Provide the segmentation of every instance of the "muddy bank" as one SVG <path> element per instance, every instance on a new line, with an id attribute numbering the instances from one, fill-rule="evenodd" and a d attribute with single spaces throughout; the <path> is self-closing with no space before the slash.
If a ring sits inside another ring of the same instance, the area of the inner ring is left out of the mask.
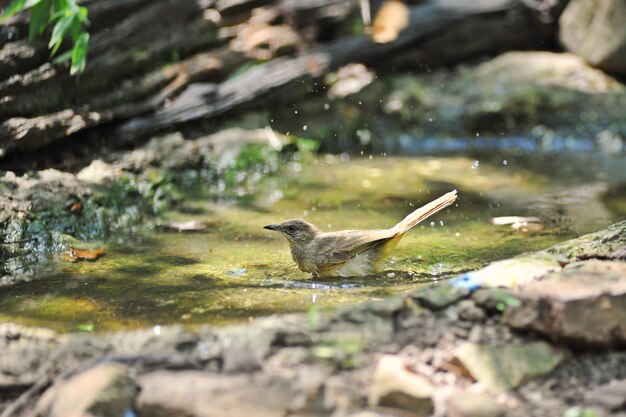
<path id="1" fill-rule="evenodd" d="M 6 324 L 2 326 L 3 357 L 0 365 L 3 417 L 39 414 L 58 416 L 98 411 L 104 415 L 178 415 L 201 416 L 237 415 L 384 416 L 394 415 L 523 416 L 551 416 L 586 412 L 601 416 L 618 415 L 623 406 L 626 363 L 624 321 L 624 296 L 626 222 L 621 222 L 601 231 L 537 253 L 523 255 L 405 296 L 349 307 L 330 314 L 275 316 L 236 326 L 188 331 L 176 326 L 157 326 L 146 330 L 95 335 L 83 334 L 58 335 L 51 331 Z"/>

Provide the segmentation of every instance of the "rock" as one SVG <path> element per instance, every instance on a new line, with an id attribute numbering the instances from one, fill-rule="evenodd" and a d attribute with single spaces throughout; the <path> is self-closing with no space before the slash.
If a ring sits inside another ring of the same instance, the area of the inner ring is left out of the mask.
<path id="1" fill-rule="evenodd" d="M 488 395 L 469 392 L 454 392 L 449 398 L 447 402 L 447 417 L 505 417 L 505 409 L 495 401 L 495 399 Z"/>
<path id="2" fill-rule="evenodd" d="M 228 375 L 196 371 L 156 371 L 139 377 L 140 392 L 136 402 L 136 410 L 139 417 L 158 417 L 175 416 L 196 417 L 269 416 L 285 415 L 291 407 L 295 392 L 293 383 L 287 379 L 275 378 L 259 373 Z"/>
<path id="3" fill-rule="evenodd" d="M 577 259 L 580 255 L 588 258 L 595 257 L 610 257 L 613 253 L 626 245 L 626 220 L 611 225 L 597 232 L 588 234 L 575 239 L 570 240 L 550 248 L 546 252 L 552 254 L 558 254 L 566 257 L 571 260 Z"/>
<path id="4" fill-rule="evenodd" d="M 77 179 L 90 183 L 99 184 L 107 180 L 112 180 L 120 175 L 120 170 L 109 164 L 98 159 L 94 159 L 90 165 L 82 169 L 77 175 Z"/>
<path id="5" fill-rule="evenodd" d="M 606 71 L 626 74 L 626 3 L 622 0 L 573 0 L 568 3 L 559 20 L 559 39 L 566 49 L 580 55 L 593 65 Z"/>
<path id="6" fill-rule="evenodd" d="M 449 285 L 445 284 L 433 285 L 425 288 L 411 294 L 410 297 L 418 302 L 425 307 L 436 310 L 442 309 L 468 296 L 470 292 L 466 289 Z"/>
<path id="7" fill-rule="evenodd" d="M 484 310 L 476 305 L 476 303 L 472 300 L 463 300 L 458 303 L 457 312 L 458 316 L 463 320 L 470 321 L 483 321 L 486 317 Z"/>
<path id="8" fill-rule="evenodd" d="M 589 393 L 586 399 L 586 404 L 592 406 L 597 406 L 609 411 L 616 411 L 623 410 L 626 405 L 626 380 L 620 380 L 618 381 L 612 381 L 595 389 Z"/>
<path id="9" fill-rule="evenodd" d="M 381 410 L 377 411 L 369 410 L 365 410 L 352 414 L 351 414 L 347 417 L 397 417 L 399 416 L 389 409 L 389 412 L 385 412 L 388 410 Z"/>
<path id="10" fill-rule="evenodd" d="M 330 376 L 325 382 L 324 387 L 323 406 L 325 410 L 334 410 L 334 415 L 345 415 L 354 410 L 362 409 L 366 404 L 364 379 L 360 373 L 356 372 L 344 372 Z"/>
<path id="11" fill-rule="evenodd" d="M 30 328 L 10 323 L 0 324 L 0 350 L 2 354 L 0 358 L 0 390 L 9 388 L 26 387 L 35 383 L 42 377 L 48 364 L 45 359 L 59 343 L 56 333 L 51 330 L 40 328 Z"/>
<path id="12" fill-rule="evenodd" d="M 533 255 L 522 255 L 511 259 L 495 262 L 480 270 L 469 273 L 473 281 L 478 281 L 482 287 L 505 287 L 510 288 L 531 282 L 551 272 L 562 269 L 557 258 L 558 257 L 541 254 L 535 254 Z"/>
<path id="13" fill-rule="evenodd" d="M 369 394 L 368 403 L 373 406 L 397 408 L 411 412 L 415 416 L 429 416 L 433 409 L 433 400 L 434 388 L 427 379 L 408 370 L 403 359 L 398 356 L 384 355 L 379 360 L 376 366 Z"/>
<path id="14" fill-rule="evenodd" d="M 127 415 L 132 412 L 133 401 L 137 392 L 137 387 L 133 379 L 129 376 L 127 367 L 116 363 L 103 363 L 71 377 L 66 380 L 58 380 L 44 393 L 35 406 L 35 415 L 51 417 L 115 417 Z"/>
<path id="15" fill-rule="evenodd" d="M 463 115 L 462 122 L 467 132 L 487 132 L 497 134 L 503 130 L 522 130 L 538 125 L 559 129 L 566 124 L 576 125 L 582 116 L 605 121 L 612 120 L 619 124 L 618 114 L 610 103 L 623 101 L 623 88 L 618 81 L 599 70 L 591 67 L 581 57 L 568 53 L 534 52 L 507 52 L 468 71 L 460 72 L 458 79 L 451 83 L 449 88 L 462 88 L 464 92 L 464 107 L 460 110 Z M 609 93 L 611 99 L 607 100 L 605 93 Z"/>
<path id="16" fill-rule="evenodd" d="M 516 344 L 501 346 L 477 344 L 466 342 L 457 348 L 454 353 L 455 357 L 477 381 L 481 382 L 490 392 L 499 393 L 516 387 L 531 378 L 549 373 L 565 358 L 565 353 L 544 342 L 534 342 L 523 344 Z"/>
<path id="17" fill-rule="evenodd" d="M 222 369 L 226 372 L 237 372 L 254 371 L 260 369 L 263 361 L 275 350 L 281 347 L 294 346 L 304 346 L 312 344 L 310 338 L 302 329 L 306 328 L 302 317 L 287 317 L 274 318 L 270 317 L 257 320 L 254 326 L 240 325 L 222 329 L 218 333 L 222 355 L 223 364 Z"/>
<path id="18" fill-rule="evenodd" d="M 505 311 L 504 321 L 513 328 L 538 331 L 555 340 L 568 340 L 584 345 L 607 346 L 626 345 L 626 266 L 623 262 L 594 260 L 571 265 L 559 273 L 551 274 L 541 281 L 523 287 L 515 293 L 520 302 L 520 306 L 512 306 Z"/>
<path id="19" fill-rule="evenodd" d="M 619 248 L 611 253 L 610 255 L 609 253 L 609 259 L 626 261 L 626 246 L 622 246 L 624 247 Z"/>

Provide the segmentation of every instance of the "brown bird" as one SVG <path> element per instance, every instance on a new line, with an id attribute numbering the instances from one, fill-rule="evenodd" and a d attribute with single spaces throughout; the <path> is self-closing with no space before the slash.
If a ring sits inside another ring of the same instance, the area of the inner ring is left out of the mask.
<path id="1" fill-rule="evenodd" d="M 454 190 L 414 211 L 392 228 L 383 230 L 349 230 L 333 232 L 322 232 L 312 224 L 302 219 L 296 219 L 288 220 L 278 225 L 268 225 L 263 228 L 279 232 L 288 239 L 293 259 L 301 270 L 312 274 L 317 277 L 340 276 L 344 277 L 369 275 L 374 273 L 378 267 L 407 231 L 423 220 L 449 206 L 456 200 L 458 191 Z"/>

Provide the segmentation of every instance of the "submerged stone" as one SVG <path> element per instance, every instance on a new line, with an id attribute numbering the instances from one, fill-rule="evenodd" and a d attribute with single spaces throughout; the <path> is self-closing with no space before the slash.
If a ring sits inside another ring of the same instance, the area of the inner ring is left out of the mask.
<path id="1" fill-rule="evenodd" d="M 565 357 L 564 351 L 559 350 L 544 342 L 534 342 L 501 346 L 482 344 L 476 344 L 467 342 L 458 347 L 454 353 L 457 360 L 465 367 L 472 377 L 484 385 L 490 392 L 497 393 L 511 389 L 534 377 L 549 374 Z"/>

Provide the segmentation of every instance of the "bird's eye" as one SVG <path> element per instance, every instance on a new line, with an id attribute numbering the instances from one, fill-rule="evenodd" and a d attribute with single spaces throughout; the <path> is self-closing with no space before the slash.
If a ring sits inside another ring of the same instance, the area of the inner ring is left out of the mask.
<path id="1" fill-rule="evenodd" d="M 287 226 L 285 229 L 286 232 L 290 234 L 294 234 L 297 231 L 295 226 Z"/>

